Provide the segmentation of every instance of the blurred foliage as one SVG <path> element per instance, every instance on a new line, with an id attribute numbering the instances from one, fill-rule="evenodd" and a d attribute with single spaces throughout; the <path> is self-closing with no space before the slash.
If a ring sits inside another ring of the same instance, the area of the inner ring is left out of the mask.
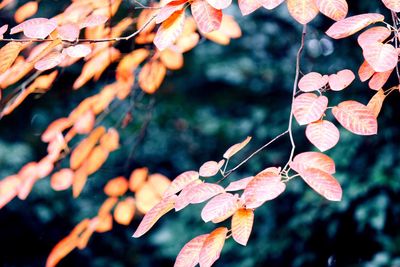
<path id="1" fill-rule="evenodd" d="M 146 166 L 153 172 L 160 172 L 171 178 L 188 169 L 197 169 L 205 160 L 218 160 L 226 148 L 250 135 L 254 137 L 249 146 L 237 156 L 237 162 L 285 129 L 287 125 L 294 72 L 295 54 L 298 49 L 301 29 L 288 15 L 284 5 L 272 12 L 260 10 L 250 16 L 242 17 L 235 5 L 229 10 L 237 19 L 243 30 L 243 37 L 224 47 L 205 40 L 185 57 L 185 68 L 170 75 L 158 93 L 153 97 L 144 96 L 144 104 L 156 100 L 154 109 L 133 114 L 134 121 L 121 131 L 122 144 L 98 173 L 90 177 L 82 195 L 76 201 L 70 192 L 53 192 L 47 178 L 40 181 L 26 201 L 15 200 L 0 211 L 1 266 L 43 266 L 46 258 L 52 247 L 61 239 L 83 218 L 94 216 L 100 203 L 105 197 L 101 188 L 109 179 L 119 175 L 127 176 L 135 167 Z M 337 177 L 343 186 L 344 198 L 340 203 L 328 202 L 314 192 L 299 179 L 289 182 L 287 192 L 256 211 L 254 231 L 246 248 L 229 239 L 216 266 L 400 266 L 400 155 L 398 151 L 400 136 L 396 118 L 400 116 L 399 95 L 393 94 L 387 101 L 379 119 L 379 135 L 370 137 L 355 136 L 343 130 L 339 145 L 327 153 L 337 162 Z M 215 226 L 201 222 L 200 215 L 201 205 L 196 205 L 176 214 L 171 213 L 161 220 L 151 232 L 141 239 L 132 239 L 131 235 L 141 219 L 137 217 L 129 227 L 114 225 L 114 230 L 104 234 L 95 234 L 85 250 L 73 252 L 61 262 L 59 266 L 172 266 L 175 257 L 183 245 L 193 237 L 211 230 Z M 39 135 L 52 120 L 65 115 L 81 100 L 94 93 L 112 77 L 105 75 L 99 83 L 93 83 L 77 92 L 71 90 L 71 84 L 78 72 L 73 68 L 63 70 L 63 74 L 49 93 L 29 98 L 16 112 L 0 121 L 0 177 L 16 172 L 25 163 L 45 155 L 45 147 L 40 141 Z M 323 34 L 332 22 L 320 16 L 309 25 L 305 52 L 302 61 L 302 72 L 316 71 L 332 73 L 344 68 L 349 68 L 356 72 L 362 60 L 360 49 L 356 47 L 356 37 L 334 42 Z M 290 150 L 288 138 L 284 138 L 251 160 L 228 180 L 232 180 L 254 174 L 264 168 L 285 163 Z M 345 91 L 328 94 L 331 106 L 340 100 L 353 99 L 366 103 L 373 93 L 367 86 L 357 82 Z M 113 103 L 102 124 L 113 126 L 130 107 L 128 101 Z M 348 1 L 353 14 L 384 10 L 381 1 Z M 314 149 L 304 137 L 304 128 L 295 125 L 295 138 L 298 152 Z M 63 1 L 41 1 L 41 16 L 49 17 L 55 11 L 50 8 L 50 2 L 59 9 L 63 8 Z M 11 21 L 12 12 L 1 11 L 1 24 Z M 141 125 L 151 116 L 147 131 L 141 132 Z M 127 8 L 131 8 L 133 3 L 127 3 Z"/>

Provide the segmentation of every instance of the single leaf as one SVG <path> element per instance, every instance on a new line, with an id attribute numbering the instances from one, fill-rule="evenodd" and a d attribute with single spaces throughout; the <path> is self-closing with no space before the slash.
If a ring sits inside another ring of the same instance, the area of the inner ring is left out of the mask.
<path id="1" fill-rule="evenodd" d="M 340 185 L 335 178 L 331 175 L 319 169 L 315 168 L 307 168 L 300 174 L 304 181 L 312 188 L 318 193 L 325 197 L 327 199 L 333 201 L 340 201 L 342 197 L 342 190 Z"/>
<path id="2" fill-rule="evenodd" d="M 373 68 L 369 65 L 367 61 L 364 60 L 364 61 L 360 67 L 358 71 L 359 76 L 361 81 L 363 82 L 367 80 L 372 77 L 372 76 L 375 72 Z"/>
<path id="3" fill-rule="evenodd" d="M 112 197 L 118 197 L 123 195 L 127 192 L 128 188 L 128 181 L 125 177 L 121 176 L 117 177 L 116 177 L 108 181 L 104 188 L 104 193 L 109 196 Z"/>
<path id="4" fill-rule="evenodd" d="M 0 66 L 0 74 L 4 73 L 5 71 L 9 69 L 14 62 L 18 56 L 23 47 L 23 44 L 19 42 L 9 42 L 0 49 L 0 59 L 1 57 Z"/>
<path id="5" fill-rule="evenodd" d="M 238 197 L 229 193 L 225 193 L 218 195 L 213 198 L 206 204 L 202 210 L 201 215 L 202 219 L 206 222 L 208 222 L 216 218 L 228 215 L 232 215 L 239 207 L 238 206 Z"/>
<path id="6" fill-rule="evenodd" d="M 191 240 L 187 243 L 185 245 L 181 250 L 178 255 L 175 262 L 174 267 L 195 267 L 199 262 L 199 260 L 200 252 L 206 239 L 209 235 L 210 234 L 205 234 L 196 237 Z"/>
<path id="7" fill-rule="evenodd" d="M 166 48 L 168 49 L 163 50 L 160 55 L 160 61 L 164 64 L 167 69 L 173 70 L 177 70 L 182 68 L 184 64 L 184 60 L 183 55 L 181 52 L 175 51 L 174 49 L 170 49 Z"/>
<path id="8" fill-rule="evenodd" d="M 237 153 L 241 150 L 250 142 L 251 138 L 249 135 L 246 139 L 239 143 L 233 145 L 229 148 L 228 149 L 223 155 L 224 158 L 227 159 L 228 159 Z"/>
<path id="9" fill-rule="evenodd" d="M 355 75 L 354 74 L 351 70 L 346 69 L 338 72 L 336 73 L 338 74 L 333 74 L 329 75 L 329 84 L 330 88 L 334 91 L 339 91 L 344 89 L 350 85 L 353 81 L 355 79 Z"/>
<path id="10" fill-rule="evenodd" d="M 43 39 L 50 35 L 57 27 L 57 23 L 53 20 L 48 20 L 47 18 L 45 22 L 44 22 L 32 25 L 27 22 L 32 21 L 30 20 L 35 20 L 37 19 L 33 19 L 25 21 L 22 24 L 28 23 L 25 26 L 24 24 L 23 32 L 26 37 L 31 38 L 36 38 Z"/>
<path id="11" fill-rule="evenodd" d="M 217 184 L 209 183 L 201 183 L 197 185 L 191 188 L 191 189 L 188 193 L 189 203 L 194 204 L 202 203 L 203 202 L 219 194 L 224 193 L 224 188 L 221 186 Z"/>
<path id="12" fill-rule="evenodd" d="M 38 10 L 38 2 L 34 1 L 29 1 L 17 9 L 14 15 L 14 18 L 17 23 L 21 23 L 22 22 L 26 19 L 36 14 Z"/>
<path id="13" fill-rule="evenodd" d="M 377 42 L 383 42 L 391 35 L 391 31 L 386 27 L 382 26 L 377 26 L 368 29 L 359 35 L 358 39 L 357 40 L 359 44 L 362 48 L 366 46 L 366 45 L 373 44 Z"/>
<path id="14" fill-rule="evenodd" d="M 199 170 L 199 175 L 203 177 L 211 177 L 217 174 L 223 165 L 225 161 L 223 160 L 219 162 L 213 161 L 208 161 L 203 164 L 202 165 Z"/>
<path id="15" fill-rule="evenodd" d="M 114 213 L 114 218 L 117 223 L 124 225 L 129 225 L 131 222 L 134 216 L 135 212 L 135 200 L 133 197 L 129 197 L 119 202 L 115 208 Z"/>
<path id="16" fill-rule="evenodd" d="M 367 105 L 367 107 L 371 110 L 375 117 L 376 118 L 377 118 L 380 112 L 384 101 L 386 97 L 386 96 L 383 90 L 381 89 L 380 88 L 370 100 Z"/>
<path id="17" fill-rule="evenodd" d="M 173 195 L 171 196 L 163 199 L 149 211 L 147 212 L 133 235 L 133 237 L 137 238 L 143 235 L 148 231 L 149 231 L 154 224 L 164 215 L 172 209 L 173 209 L 175 201 L 177 196 Z"/>
<path id="18" fill-rule="evenodd" d="M 163 197 L 167 197 L 174 194 L 178 193 L 180 191 L 192 182 L 198 179 L 199 177 L 199 173 L 195 171 L 188 171 L 179 175 L 172 181 L 170 185 L 165 192 Z"/>
<path id="19" fill-rule="evenodd" d="M 105 23 L 108 19 L 108 17 L 103 15 L 99 15 L 93 14 L 84 19 L 82 23 L 80 25 L 81 30 L 83 28 L 89 27 L 94 27 L 105 24 Z"/>
<path id="20" fill-rule="evenodd" d="M 91 132 L 92 131 L 95 124 L 96 117 L 92 110 L 88 110 L 82 114 L 75 122 L 73 126 L 73 129 L 79 134 L 87 134 Z"/>
<path id="21" fill-rule="evenodd" d="M 320 73 L 314 72 L 310 72 L 302 77 L 299 82 L 298 85 L 299 89 L 304 92 L 310 92 L 315 91 L 323 87 L 327 84 L 328 80 L 328 76 L 326 75 L 322 76 Z"/>
<path id="22" fill-rule="evenodd" d="M 380 14 L 376 13 L 367 13 L 365 14 L 357 15 L 349 17 L 334 23 L 326 32 L 327 35 L 335 39 L 345 38 L 361 30 L 371 24 L 382 21 L 384 20 L 384 16 Z"/>
<path id="23" fill-rule="evenodd" d="M 79 38 L 80 30 L 79 26 L 76 24 L 72 23 L 68 23 L 58 27 L 57 30 L 58 34 L 61 39 L 66 40 L 72 42 L 78 39 Z"/>
<path id="24" fill-rule="evenodd" d="M 144 183 L 148 175 L 148 169 L 144 167 L 140 168 L 138 168 L 133 171 L 132 172 L 129 179 L 129 190 L 133 192 L 136 192 Z"/>
<path id="25" fill-rule="evenodd" d="M 328 17 L 332 19 L 337 21 L 341 20 L 345 18 L 348 12 L 348 5 L 346 1 L 347 0 L 316 0 L 316 4 L 318 7 L 319 11 Z"/>
<path id="26" fill-rule="evenodd" d="M 334 174 L 335 172 L 335 164 L 333 160 L 328 156 L 324 154 L 317 152 L 304 152 L 295 156 L 293 160 L 290 164 L 290 167 L 295 171 L 299 173 L 303 173 L 305 169 L 310 168 L 316 168 L 321 169 L 321 170 L 330 174 Z"/>
<path id="27" fill-rule="evenodd" d="M 43 71 L 54 68 L 55 67 L 61 63 L 65 58 L 65 54 L 63 54 L 57 51 L 53 51 L 43 58 L 35 63 L 34 65 L 35 69 L 40 70 L 38 71 Z"/>
<path id="28" fill-rule="evenodd" d="M 200 252 L 199 259 L 200 267 L 211 267 L 214 263 L 215 261 L 219 259 L 222 248 L 223 248 L 228 230 L 226 227 L 220 227 L 211 232 L 206 238 L 204 242 Z"/>
<path id="29" fill-rule="evenodd" d="M 306 136 L 310 142 L 318 148 L 322 152 L 330 149 L 335 146 L 338 142 L 340 138 L 340 132 L 334 124 L 330 122 L 325 120 L 320 120 L 322 121 L 315 122 L 308 125 L 306 129 Z"/>
<path id="30" fill-rule="evenodd" d="M 119 135 L 117 130 L 113 128 L 109 128 L 105 134 L 101 137 L 99 142 L 101 147 L 102 147 L 106 149 L 111 152 L 112 151 L 114 151 L 119 148 Z"/>
<path id="31" fill-rule="evenodd" d="M 368 84 L 370 88 L 374 90 L 378 90 L 382 88 L 385 85 L 393 71 L 395 70 L 394 69 L 384 72 L 375 72 Z"/>
<path id="32" fill-rule="evenodd" d="M 156 60 L 151 60 L 144 65 L 139 74 L 139 84 L 143 91 L 149 94 L 151 94 L 155 92 L 160 86 L 166 74 L 166 69 L 165 67 L 160 61 Z"/>
<path id="33" fill-rule="evenodd" d="M 253 210 L 249 209 L 240 209 L 235 212 L 235 213 L 232 218 L 231 228 L 232 230 L 232 236 L 235 241 L 244 246 L 246 246 L 252 230 L 254 218 L 254 214 Z"/>
<path id="34" fill-rule="evenodd" d="M 66 54 L 71 57 L 75 58 L 79 58 L 88 56 L 91 52 L 92 51 L 90 47 L 90 46 L 82 44 L 77 44 L 79 45 L 71 46 L 65 49 Z"/>
<path id="35" fill-rule="evenodd" d="M 182 190 L 178 196 L 175 203 L 175 211 L 178 211 L 184 208 L 190 204 L 190 200 L 192 196 L 191 192 L 192 188 L 193 188 L 202 183 L 203 183 L 200 179 L 196 179 L 198 180 L 195 180 L 185 187 Z"/>
<path id="36" fill-rule="evenodd" d="M 293 102 L 293 114 L 297 121 L 300 125 L 304 125 L 318 120 L 322 117 L 328 105 L 328 101 L 327 97 L 323 96 L 318 96 L 312 93 L 303 93 L 295 98 Z"/>
<path id="37" fill-rule="evenodd" d="M 398 12 L 400 12 L 400 2 L 397 0 L 382 0 L 382 1 L 387 8 L 397 13 Z"/>
<path id="38" fill-rule="evenodd" d="M 259 207 L 267 201 L 274 199 L 280 195 L 285 190 L 286 186 L 280 179 L 281 179 L 280 175 L 272 172 L 263 172 L 252 179 L 248 184 L 245 189 L 243 193 L 244 198 L 246 207 L 253 209 Z"/>
<path id="39" fill-rule="evenodd" d="M 332 108 L 332 112 L 335 118 L 339 121 L 342 126 L 351 132 L 360 135 L 372 135 L 377 133 L 378 128 L 377 121 L 373 113 L 364 105 L 360 103 L 355 101 L 350 100 L 342 102 L 337 106 Z"/>
<path id="40" fill-rule="evenodd" d="M 4 33 L 6 33 L 8 29 L 8 25 L 6 24 L 0 27 L 0 40 L 3 39 L 4 35 L 3 37 Z"/>
<path id="41" fill-rule="evenodd" d="M 145 214 L 147 213 L 160 202 L 161 198 L 151 185 L 148 183 L 144 183 L 135 193 L 136 202 L 136 206 L 139 212 Z"/>
<path id="42" fill-rule="evenodd" d="M 191 5 L 192 14 L 200 31 L 206 33 L 216 30 L 218 30 L 221 24 L 223 14 L 221 10 L 216 9 L 209 4 L 206 0 L 194 0 Z"/>
<path id="43" fill-rule="evenodd" d="M 243 178 L 239 180 L 232 182 L 225 188 L 225 191 L 233 191 L 244 190 L 248 184 L 254 177 L 252 176 L 244 178 Z"/>
<path id="44" fill-rule="evenodd" d="M 377 43 L 369 44 L 363 47 L 363 55 L 365 59 L 376 72 L 383 72 L 391 70 L 396 67 L 398 60 L 398 52 L 395 47 L 389 44 L 385 44 L 376 42 Z"/>
<path id="45" fill-rule="evenodd" d="M 174 12 L 170 17 L 161 24 L 154 39 L 154 43 L 159 50 L 161 51 L 171 46 L 177 39 L 181 35 L 184 26 L 185 16 L 184 10 L 179 10 Z"/>
<path id="46" fill-rule="evenodd" d="M 73 182 L 74 177 L 74 173 L 71 169 L 65 168 L 57 172 L 52 175 L 51 180 L 51 186 L 54 190 L 59 191 L 68 189 L 72 184 Z"/>
<path id="47" fill-rule="evenodd" d="M 175 1 L 171 1 L 162 7 L 161 8 L 155 18 L 155 22 L 158 24 L 159 24 L 166 20 L 174 13 L 179 10 L 183 8 L 184 4 L 189 0 L 173 0 Z"/>
<path id="48" fill-rule="evenodd" d="M 297 21 L 302 24 L 306 24 L 315 18 L 319 12 L 318 8 L 316 4 L 315 0 L 287 0 L 287 5 L 290 15 Z"/>

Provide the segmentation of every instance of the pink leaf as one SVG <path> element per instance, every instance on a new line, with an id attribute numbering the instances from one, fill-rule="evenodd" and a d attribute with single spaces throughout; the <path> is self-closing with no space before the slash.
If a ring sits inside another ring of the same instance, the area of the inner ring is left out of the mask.
<path id="1" fill-rule="evenodd" d="M 4 33 L 8 30 L 8 25 L 7 24 L 0 27 L 0 39 L 4 39 L 3 38 Z"/>
<path id="2" fill-rule="evenodd" d="M 340 185 L 334 177 L 328 173 L 316 168 L 309 168 L 304 170 L 300 175 L 306 183 L 318 193 L 325 197 L 327 199 L 333 201 L 340 201 L 342 197 L 342 190 Z"/>
<path id="3" fill-rule="evenodd" d="M 388 9 L 389 9 L 397 13 L 398 12 L 400 12 L 400 2 L 397 0 L 382 0 L 382 1 Z"/>
<path id="4" fill-rule="evenodd" d="M 322 152 L 330 149 L 335 146 L 338 142 L 340 137 L 340 133 L 336 126 L 332 123 L 326 120 L 322 120 L 314 123 L 309 124 L 306 129 L 306 136 L 310 142 L 318 148 Z"/>
<path id="5" fill-rule="evenodd" d="M 195 171 L 187 171 L 177 176 L 171 183 L 164 193 L 163 197 L 167 197 L 177 193 L 183 189 L 191 183 L 199 178 L 199 173 Z"/>
<path id="6" fill-rule="evenodd" d="M 204 207 L 201 213 L 201 215 L 202 219 L 206 222 L 210 221 L 219 217 L 227 216 L 228 215 L 232 215 L 238 208 L 238 197 L 233 195 L 229 193 L 225 193 L 216 196 L 209 201 Z"/>
<path id="7" fill-rule="evenodd" d="M 360 103 L 355 101 L 350 100 L 342 102 L 337 106 L 332 108 L 332 112 L 335 118 L 339 121 L 342 126 L 351 132 L 360 135 L 373 135 L 377 133 L 378 128 L 377 121 L 375 117 L 371 111 L 364 105 Z"/>
<path id="8" fill-rule="evenodd" d="M 363 47 L 363 55 L 365 59 L 376 72 L 383 72 L 391 70 L 397 66 L 398 60 L 398 52 L 395 47 L 389 44 L 384 44 L 376 42 L 377 43 L 369 44 Z"/>
<path id="9" fill-rule="evenodd" d="M 381 42 L 385 41 L 391 34 L 391 31 L 386 27 L 381 26 L 377 26 L 368 29 L 359 35 L 358 39 L 357 39 L 359 44 L 362 48 L 366 46 L 366 45 L 373 44 L 377 42 Z"/>
<path id="10" fill-rule="evenodd" d="M 57 28 L 57 23 L 52 20 L 48 20 L 44 23 L 43 23 L 32 25 L 28 25 L 24 27 L 23 32 L 26 37 L 31 38 L 36 38 L 43 39 L 45 38 L 52 32 Z M 29 20 L 24 22 L 24 23 L 29 22 Z"/>
<path id="11" fill-rule="evenodd" d="M 188 205 L 190 204 L 190 200 L 192 196 L 191 193 L 192 188 L 202 183 L 202 181 L 198 179 L 195 180 L 182 189 L 181 193 L 178 196 L 175 203 L 175 211 L 178 211 L 184 208 Z"/>
<path id="12" fill-rule="evenodd" d="M 82 28 L 91 27 L 95 27 L 104 24 L 108 19 L 108 17 L 103 15 L 98 15 L 92 14 L 84 19 L 84 20 L 80 25 L 81 30 Z"/>
<path id="13" fill-rule="evenodd" d="M 61 63 L 65 58 L 65 55 L 61 53 L 55 51 L 48 54 L 48 55 L 39 61 L 35 63 L 34 68 L 35 66 L 35 69 L 42 71 L 50 69 L 55 67 Z"/>
<path id="14" fill-rule="evenodd" d="M 328 101 L 327 97 L 323 96 L 318 96 L 312 93 L 303 93 L 295 98 L 293 102 L 293 114 L 296 119 L 300 125 L 304 125 L 318 120 L 322 117 L 328 105 Z"/>
<path id="15" fill-rule="evenodd" d="M 348 12 L 348 5 L 346 1 L 347 0 L 316 0 L 316 5 L 317 3 L 318 8 L 323 14 L 332 19 L 337 21 L 341 20 L 345 18 Z"/>
<path id="16" fill-rule="evenodd" d="M 336 74 L 333 74 L 329 75 L 329 82 L 330 88 L 334 91 L 338 91 L 342 90 L 350 85 L 355 78 L 355 76 L 351 70 L 346 69 L 340 71 Z"/>
<path id="17" fill-rule="evenodd" d="M 380 112 L 384 101 L 386 97 L 386 96 L 383 90 L 381 89 L 379 89 L 379 90 L 370 100 L 367 106 L 373 113 L 376 118 L 377 118 Z"/>
<path id="18" fill-rule="evenodd" d="M 195 186 L 191 188 L 189 195 L 189 203 L 194 204 L 202 203 L 203 202 L 215 196 L 224 192 L 224 188 L 221 186 L 217 184 L 207 183 L 202 183 Z"/>
<path id="19" fill-rule="evenodd" d="M 171 46 L 176 41 L 183 31 L 185 19 L 185 15 L 184 10 L 179 10 L 174 13 L 166 20 L 160 26 L 154 39 L 154 43 L 159 50 L 163 50 Z"/>
<path id="20" fill-rule="evenodd" d="M 251 138 L 249 135 L 246 139 L 239 143 L 232 145 L 223 155 L 224 158 L 228 159 L 237 153 L 241 150 L 250 142 Z"/>
<path id="21" fill-rule="evenodd" d="M 302 77 L 299 82 L 298 85 L 299 89 L 304 92 L 311 92 L 319 89 L 323 87 L 327 84 L 328 80 L 328 76 L 326 75 L 323 76 L 319 73 L 315 72 L 310 72 Z"/>
<path id="22" fill-rule="evenodd" d="M 210 5 L 209 5 L 207 1 L 203 0 L 194 0 L 191 5 L 192 14 L 195 20 L 200 31 L 206 33 L 217 30 L 219 29 L 221 24 L 222 18 L 222 11 L 214 8 Z"/>
<path id="23" fill-rule="evenodd" d="M 29 27 L 34 27 L 41 24 L 45 24 L 48 23 L 49 19 L 45 18 L 34 18 L 32 19 L 26 20 L 26 21 L 21 23 L 16 26 L 15 26 L 10 30 L 10 34 L 15 34 L 24 31 L 24 29 L 28 28 Z"/>
<path id="24" fill-rule="evenodd" d="M 217 174 L 223 165 L 225 161 L 223 160 L 219 162 L 213 161 L 208 161 L 203 164 L 200 168 L 199 171 L 199 175 L 203 177 L 211 177 Z"/>
<path id="25" fill-rule="evenodd" d="M 195 267 L 199 262 L 199 258 L 200 252 L 206 239 L 209 235 L 210 234 L 205 234 L 196 237 L 191 240 L 187 243 L 185 245 L 181 250 L 178 255 L 175 262 L 174 267 Z"/>
<path id="26" fill-rule="evenodd" d="M 172 14 L 181 9 L 188 0 L 176 0 L 168 3 L 164 6 L 161 8 L 159 12 L 155 18 L 155 22 L 158 24 L 162 23 L 163 22 L 169 18 Z"/>
<path id="27" fill-rule="evenodd" d="M 69 23 L 58 27 L 57 30 L 60 38 L 64 40 L 70 41 L 72 42 L 79 38 L 80 29 L 77 25 L 73 23 Z"/>
<path id="28" fill-rule="evenodd" d="M 319 12 L 318 8 L 316 4 L 315 0 L 287 0 L 287 5 L 290 15 L 298 22 L 302 24 L 306 24 L 315 18 Z"/>
<path id="29" fill-rule="evenodd" d="M 376 13 L 366 13 L 368 14 L 363 14 L 349 17 L 339 21 L 333 24 L 326 32 L 327 35 L 335 39 L 345 38 L 357 32 L 371 24 L 384 20 L 384 16 L 380 14 Z"/>
<path id="30" fill-rule="evenodd" d="M 385 85 L 394 69 L 384 72 L 378 72 L 374 73 L 374 74 L 369 82 L 369 87 L 374 90 L 378 90 L 382 88 Z"/>
<path id="31" fill-rule="evenodd" d="M 320 169 L 325 172 L 331 174 L 335 173 L 335 164 L 333 160 L 328 156 L 324 154 L 317 152 L 304 152 L 295 156 L 293 160 L 290 164 L 290 167 L 295 171 L 301 174 L 305 169 L 310 168 L 316 168 Z"/>
<path id="32" fill-rule="evenodd" d="M 236 191 L 245 189 L 248 184 L 254 177 L 252 176 L 250 176 L 230 183 L 225 189 L 225 191 Z"/>
<path id="33" fill-rule="evenodd" d="M 173 209 L 177 195 L 173 195 L 171 196 L 163 199 L 150 210 L 147 212 L 133 235 L 133 237 L 137 238 L 145 234 L 160 218 L 172 209 Z"/>
<path id="34" fill-rule="evenodd" d="M 281 177 L 273 172 L 263 172 L 262 174 L 258 175 L 252 180 L 248 184 L 243 193 L 245 201 L 246 207 L 254 209 L 259 207 L 267 201 L 271 200 L 279 196 L 285 190 L 286 186 L 283 182 L 280 181 Z"/>
<path id="35" fill-rule="evenodd" d="M 79 45 L 71 46 L 65 49 L 66 54 L 71 57 L 76 58 L 86 57 L 86 56 L 90 54 L 92 50 L 91 50 L 90 46 L 82 44 L 77 44 Z"/>
<path id="36" fill-rule="evenodd" d="M 224 9 L 230 6 L 232 2 L 232 0 L 207 0 L 207 1 L 210 5 L 216 9 Z"/>
<path id="37" fill-rule="evenodd" d="M 373 68 L 369 65 L 367 61 L 364 61 L 362 65 L 360 67 L 358 71 L 359 76 L 361 81 L 363 82 L 367 80 L 372 77 L 372 76 L 375 72 Z"/>

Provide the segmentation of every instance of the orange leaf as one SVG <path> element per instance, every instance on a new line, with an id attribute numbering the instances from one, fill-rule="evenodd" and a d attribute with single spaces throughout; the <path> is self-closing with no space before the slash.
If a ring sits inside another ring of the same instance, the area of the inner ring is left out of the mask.
<path id="1" fill-rule="evenodd" d="M 74 236 L 69 235 L 63 239 L 53 248 L 48 257 L 46 263 L 46 267 L 55 267 L 59 262 L 61 260 L 73 250 L 77 246 L 78 238 Z"/>
<path id="2" fill-rule="evenodd" d="M 113 128 L 109 128 L 111 129 L 108 129 L 107 133 L 103 135 L 100 139 L 100 146 L 101 146 L 111 152 L 112 151 L 114 151 L 119 148 L 119 135 L 117 130 Z"/>
<path id="3" fill-rule="evenodd" d="M 315 18 L 319 12 L 315 0 L 287 0 L 287 5 L 290 15 L 297 21 L 302 24 L 306 24 Z"/>
<path id="4" fill-rule="evenodd" d="M 160 62 L 157 60 L 153 60 L 146 63 L 141 70 L 139 74 L 139 84 L 143 91 L 149 94 L 151 94 L 155 92 L 160 86 L 166 74 L 166 69 L 164 65 Z"/>
<path id="5" fill-rule="evenodd" d="M 118 197 L 124 195 L 128 189 L 128 182 L 126 178 L 121 176 L 112 179 L 108 181 L 104 188 L 104 190 L 105 194 L 111 197 Z"/>
<path id="6" fill-rule="evenodd" d="M 86 168 L 83 166 L 76 171 L 75 174 L 72 186 L 73 193 L 73 197 L 76 198 L 79 196 L 85 185 L 87 180 L 87 175 Z"/>
<path id="7" fill-rule="evenodd" d="M 346 1 L 347 0 L 317 0 L 316 3 L 318 7 L 318 8 L 323 14 L 332 19 L 337 21 L 341 20 L 345 18 L 348 12 L 348 5 Z"/>
<path id="8" fill-rule="evenodd" d="M 137 190 L 135 195 L 136 199 L 136 206 L 139 211 L 144 214 L 145 214 L 151 210 L 161 199 L 161 198 L 150 184 L 146 183 Z"/>
<path id="9" fill-rule="evenodd" d="M 160 55 L 160 60 L 166 67 L 167 68 L 171 70 L 177 70 L 183 67 L 184 61 L 182 53 L 176 51 L 172 49 L 168 49 L 163 50 Z"/>
<path id="10" fill-rule="evenodd" d="M 95 122 L 95 116 L 93 112 L 94 111 L 88 110 L 86 112 L 82 114 L 82 116 L 77 119 L 74 124 L 74 130 L 79 134 L 88 134 L 93 129 Z"/>
<path id="11" fill-rule="evenodd" d="M 367 61 L 364 60 L 363 64 L 360 67 L 358 71 L 359 76 L 361 81 L 363 82 L 367 80 L 372 77 L 372 76 L 375 72 L 373 68 L 369 65 Z"/>
<path id="12" fill-rule="evenodd" d="M 367 106 L 373 113 L 375 117 L 376 118 L 377 118 L 380 112 L 384 101 L 386 97 L 383 90 L 381 89 L 379 89 L 377 93 L 371 98 Z"/>
<path id="13" fill-rule="evenodd" d="M 147 177 L 148 173 L 148 169 L 144 167 L 143 168 L 139 168 L 134 170 L 131 174 L 129 180 L 129 188 L 132 192 L 136 192 L 144 183 Z"/>
<path id="14" fill-rule="evenodd" d="M 249 209 L 240 209 L 235 212 L 235 213 L 232 218 L 232 236 L 235 241 L 244 246 L 246 246 L 252 230 L 254 218 L 254 214 L 253 210 Z"/>
<path id="15" fill-rule="evenodd" d="M 199 259 L 200 266 L 204 267 L 208 267 L 212 266 L 215 261 L 219 259 L 222 248 L 223 248 L 228 230 L 226 227 L 220 227 L 211 232 L 206 238 L 204 242 L 200 252 Z"/>
<path id="16" fill-rule="evenodd" d="M 117 223 L 124 225 L 129 225 L 132 220 L 134 216 L 135 208 L 135 201 L 133 197 L 129 197 L 119 202 L 115 208 L 114 213 L 114 218 Z"/>
<path id="17" fill-rule="evenodd" d="M 54 190 L 59 191 L 68 189 L 72 184 L 73 182 L 74 177 L 74 173 L 71 169 L 65 168 L 57 172 L 52 175 L 51 180 L 51 186 Z"/>
<path id="18" fill-rule="evenodd" d="M 0 180 L 0 209 L 8 203 L 15 197 L 17 196 L 19 187 L 21 183 L 20 178 L 16 175 L 12 175 Z"/>
<path id="19" fill-rule="evenodd" d="M 30 1 L 18 8 L 14 15 L 14 18 L 17 23 L 21 23 L 22 22 L 26 19 L 36 14 L 38 10 L 38 2 L 34 1 Z"/>
<path id="20" fill-rule="evenodd" d="M 342 126 L 351 132 L 360 135 L 373 135 L 377 133 L 378 128 L 377 121 L 374 115 L 368 107 L 360 103 L 355 101 L 350 100 L 342 102 L 337 106 L 333 107 L 332 112 L 335 118 L 339 121 Z"/>
<path id="21" fill-rule="evenodd" d="M 171 182 L 167 177 L 161 174 L 157 173 L 156 173 L 148 176 L 148 180 L 147 183 L 151 186 L 152 186 L 154 191 L 158 194 L 158 196 L 162 197 L 169 186 L 170 186 Z"/>
<path id="22" fill-rule="evenodd" d="M 96 146 L 91 152 L 88 157 L 84 162 L 83 166 L 87 169 L 86 170 L 87 175 L 93 174 L 95 172 L 100 169 L 100 167 L 104 164 L 107 159 L 109 154 L 108 150 L 107 150 L 101 146 Z"/>
<path id="23" fill-rule="evenodd" d="M 118 198 L 116 197 L 108 197 L 103 203 L 99 209 L 98 213 L 98 217 L 103 217 L 110 213 L 110 212 L 115 205 L 117 204 L 118 200 Z"/>
<path id="24" fill-rule="evenodd" d="M 159 50 L 161 51 L 171 46 L 177 39 L 181 34 L 183 30 L 184 25 L 185 15 L 184 10 L 179 10 L 174 12 L 170 17 L 161 24 L 154 39 L 154 43 Z"/>
<path id="25" fill-rule="evenodd" d="M 206 234 L 195 237 L 187 243 L 185 245 L 181 250 L 178 255 L 175 262 L 174 267 L 191 267 L 196 266 L 199 262 L 199 258 L 200 252 L 206 239 L 209 235 L 210 234 Z"/>
<path id="26" fill-rule="evenodd" d="M 173 209 L 175 201 L 177 196 L 176 195 L 172 195 L 172 196 L 165 198 L 151 209 L 151 210 L 147 212 L 133 235 L 133 237 L 137 238 L 145 234 L 160 218 L 168 212 Z"/>
<path id="27" fill-rule="evenodd" d="M 9 69 L 14 62 L 15 60 L 18 56 L 23 47 L 23 44 L 19 42 L 9 42 L 0 49 L 0 56 L 1 60 L 0 65 L 0 74 L 4 73 L 5 71 Z"/>

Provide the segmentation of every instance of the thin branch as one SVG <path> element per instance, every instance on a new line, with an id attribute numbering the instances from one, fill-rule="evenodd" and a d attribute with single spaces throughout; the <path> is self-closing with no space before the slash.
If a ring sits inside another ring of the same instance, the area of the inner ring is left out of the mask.
<path id="1" fill-rule="evenodd" d="M 395 48 L 398 49 L 399 45 L 398 41 L 399 33 L 397 23 L 398 19 L 397 14 L 393 11 L 391 11 L 392 18 L 393 22 L 393 25 L 395 29 L 395 34 L 394 38 L 395 44 Z M 400 72 L 398 64 L 396 64 L 396 72 L 398 79 L 400 85 Z"/>
<path id="2" fill-rule="evenodd" d="M 291 107 L 290 111 L 288 127 L 288 131 L 292 148 L 291 149 L 290 155 L 288 161 L 283 169 L 284 170 L 286 170 L 293 158 L 295 149 L 296 147 L 294 140 L 292 129 L 293 119 L 293 102 L 295 98 L 299 77 L 300 71 L 300 63 L 302 51 L 304 47 L 305 39 L 307 31 L 307 28 L 306 23 L 303 27 L 302 33 L 301 42 L 300 46 L 297 52 L 296 61 L 295 77 L 293 85 L 292 96 Z"/>

